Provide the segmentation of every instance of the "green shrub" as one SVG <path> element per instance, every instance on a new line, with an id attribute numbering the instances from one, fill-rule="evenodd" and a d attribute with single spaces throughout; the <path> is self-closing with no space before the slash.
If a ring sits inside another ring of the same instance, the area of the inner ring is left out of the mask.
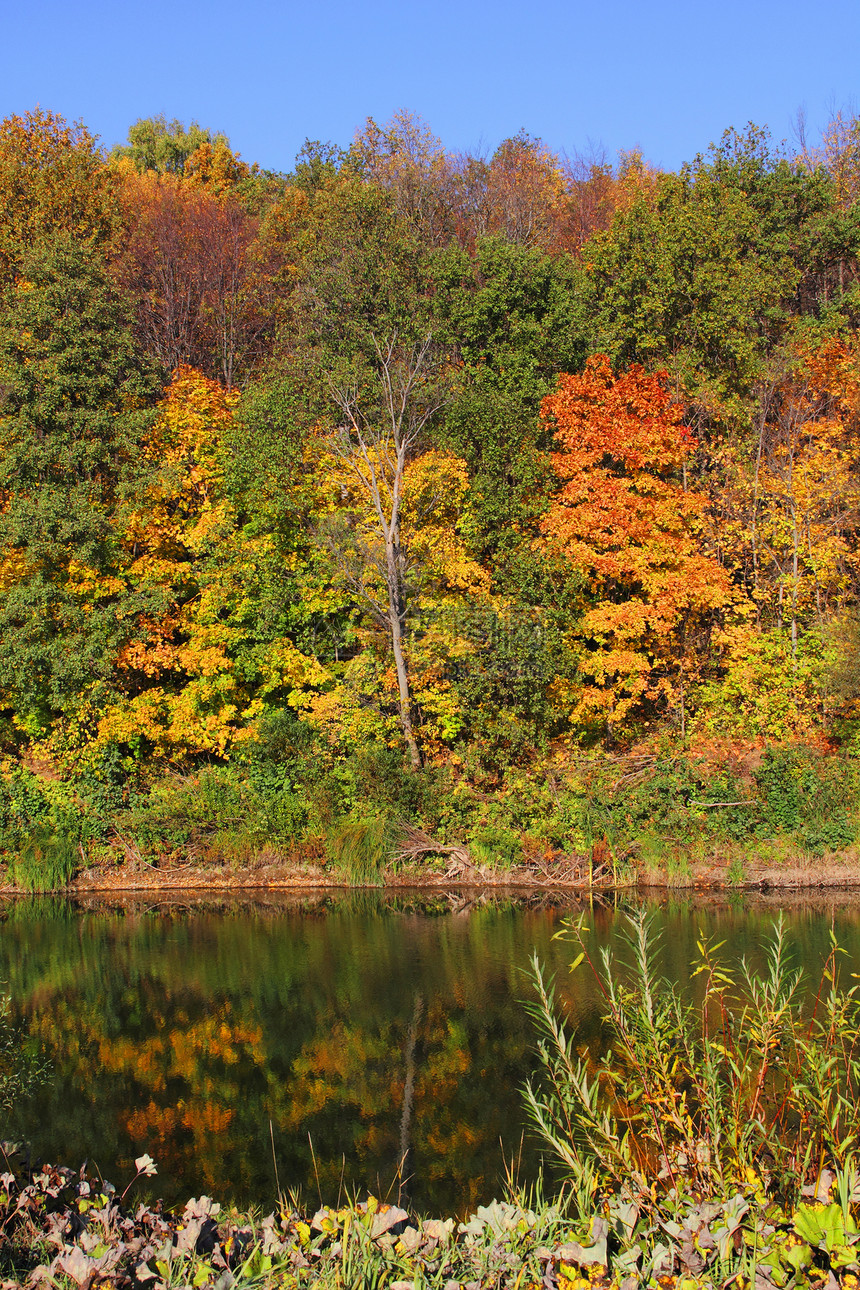
<path id="1" fill-rule="evenodd" d="M 497 868 L 508 869 L 523 861 L 522 835 L 512 829 L 496 824 L 486 824 L 474 829 L 469 838 L 469 847 L 474 860 L 480 865 L 486 865 Z"/>
<path id="2" fill-rule="evenodd" d="M 34 893 L 54 891 L 66 886 L 83 860 L 87 843 L 103 833 L 105 821 L 92 813 L 76 796 L 73 786 L 63 781 L 42 779 L 24 768 L 19 767 L 0 781 L 0 839 L 9 856 L 10 875 L 17 884 Z"/>
<path id="3" fill-rule="evenodd" d="M 698 838 L 744 840 L 756 818 L 756 807 L 742 806 L 710 807 L 702 803 L 746 801 L 751 794 L 727 768 L 716 772 L 711 766 L 685 755 L 634 759 L 625 764 L 599 761 L 592 769 L 588 784 L 589 799 L 586 810 L 591 838 L 606 836 L 618 854 L 639 847 L 646 836 L 653 840 L 652 850 L 672 841 L 686 845 Z"/>
<path id="4" fill-rule="evenodd" d="M 260 818 L 268 840 L 275 842 L 295 842 L 302 838 L 307 828 L 309 811 L 308 802 L 296 792 L 287 787 L 277 792 L 259 796 L 257 804 Z"/>
<path id="5" fill-rule="evenodd" d="M 761 837 L 783 834 L 795 840 L 813 854 L 839 850 L 852 844 L 857 837 L 856 778 L 853 763 L 836 757 L 826 757 L 808 748 L 788 747 L 768 750 L 756 775 L 757 784 L 762 800 L 761 818 L 758 830 Z"/>
<path id="6" fill-rule="evenodd" d="M 175 849 L 213 836 L 218 832 L 248 825 L 251 812 L 242 786 L 234 769 L 229 767 L 208 766 L 191 776 L 172 775 L 156 782 L 147 795 L 138 800 L 130 810 L 121 817 L 121 827 L 128 830 L 144 847 Z"/>

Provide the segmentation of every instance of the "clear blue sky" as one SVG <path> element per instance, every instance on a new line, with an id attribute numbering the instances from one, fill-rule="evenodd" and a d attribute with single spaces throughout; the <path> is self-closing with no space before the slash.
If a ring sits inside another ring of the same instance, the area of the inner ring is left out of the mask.
<path id="1" fill-rule="evenodd" d="M 789 137 L 797 110 L 804 106 L 811 126 L 823 125 L 831 106 L 857 107 L 860 72 L 860 2 L 833 0 L 817 10 L 798 0 L 691 0 L 525 0 L 441 0 L 397 3 L 393 0 L 328 0 L 300 5 L 293 0 L 248 0 L 244 3 L 137 0 L 17 0 L 7 0 L 3 16 L 4 69 L 0 81 L 0 117 L 39 105 L 86 123 L 109 146 L 124 140 L 130 123 L 159 112 L 225 132 L 245 159 L 276 170 L 288 170 L 306 136 L 346 145 L 368 114 L 383 122 L 402 107 L 421 115 L 450 149 L 490 148 L 522 127 L 558 150 L 581 148 L 592 139 L 610 152 L 639 144 L 649 160 L 672 169 L 704 148 L 728 126 L 768 125 L 777 138 Z"/>

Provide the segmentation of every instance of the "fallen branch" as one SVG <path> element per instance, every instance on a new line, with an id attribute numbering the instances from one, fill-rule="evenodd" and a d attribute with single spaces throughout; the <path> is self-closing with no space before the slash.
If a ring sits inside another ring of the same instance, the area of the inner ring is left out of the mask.
<path id="1" fill-rule="evenodd" d="M 741 806 L 756 806 L 760 804 L 754 799 L 740 799 L 742 800 L 728 801 L 706 802 L 702 801 L 692 800 L 688 801 L 688 806 L 696 806 L 705 808 L 718 807 Z"/>
<path id="2" fill-rule="evenodd" d="M 463 876 L 464 872 L 477 876 L 479 871 L 472 861 L 467 847 L 462 844 L 445 845 L 434 840 L 421 829 L 404 823 L 401 827 L 401 839 L 394 853 L 394 860 L 399 861 L 414 861 L 427 854 L 435 854 L 449 856 L 450 860 L 446 874 L 447 878 Z"/>

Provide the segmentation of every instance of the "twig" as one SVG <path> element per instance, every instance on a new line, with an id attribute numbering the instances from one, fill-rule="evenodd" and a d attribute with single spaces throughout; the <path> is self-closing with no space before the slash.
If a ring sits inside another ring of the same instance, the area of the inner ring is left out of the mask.
<path id="1" fill-rule="evenodd" d="M 308 1137 L 312 1158 L 317 1185 L 319 1202 L 320 1206 L 322 1206 L 322 1196 L 318 1169 L 310 1131 L 308 1133 Z"/>
<path id="2" fill-rule="evenodd" d="M 274 1139 L 272 1120 L 270 1116 L 269 1120 L 270 1136 L 274 1171 L 279 1205 L 283 1210 L 283 1195 L 280 1184 Z"/>
<path id="3" fill-rule="evenodd" d="M 715 807 L 738 806 L 756 806 L 760 804 L 753 799 L 741 799 L 743 800 L 707 802 L 694 800 L 688 801 L 688 806 L 696 806 L 706 808 Z"/>

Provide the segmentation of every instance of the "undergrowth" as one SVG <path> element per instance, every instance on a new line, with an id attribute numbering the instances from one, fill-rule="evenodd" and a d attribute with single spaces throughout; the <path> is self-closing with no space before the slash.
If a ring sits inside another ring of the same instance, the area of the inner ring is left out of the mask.
<path id="1" fill-rule="evenodd" d="M 34 891 L 61 888 L 79 863 L 122 852 L 156 862 L 188 858 L 203 865 L 228 864 L 239 870 L 273 858 L 330 862 L 332 871 L 352 883 L 377 882 L 394 854 L 389 833 L 399 823 L 419 830 L 442 845 L 467 847 L 474 865 L 500 870 L 515 869 L 534 856 L 565 871 L 570 863 L 607 856 L 615 878 L 630 882 L 637 872 L 681 886 L 690 880 L 690 862 L 765 848 L 769 864 L 781 857 L 803 857 L 812 869 L 820 856 L 856 849 L 860 832 L 860 780 L 854 757 L 794 745 L 762 750 L 751 765 L 674 751 L 670 741 L 656 742 L 649 752 L 557 752 L 527 766 L 513 766 L 493 784 L 470 779 L 461 765 L 429 765 L 417 772 L 406 767 L 399 752 L 378 742 L 343 753 L 331 748 L 293 713 L 271 713 L 255 739 L 246 741 L 227 759 L 167 769 L 141 766 L 120 786 L 115 762 L 105 757 L 105 781 L 41 776 L 22 764 L 6 762 L 0 777 L 0 843 L 18 884 Z"/>

